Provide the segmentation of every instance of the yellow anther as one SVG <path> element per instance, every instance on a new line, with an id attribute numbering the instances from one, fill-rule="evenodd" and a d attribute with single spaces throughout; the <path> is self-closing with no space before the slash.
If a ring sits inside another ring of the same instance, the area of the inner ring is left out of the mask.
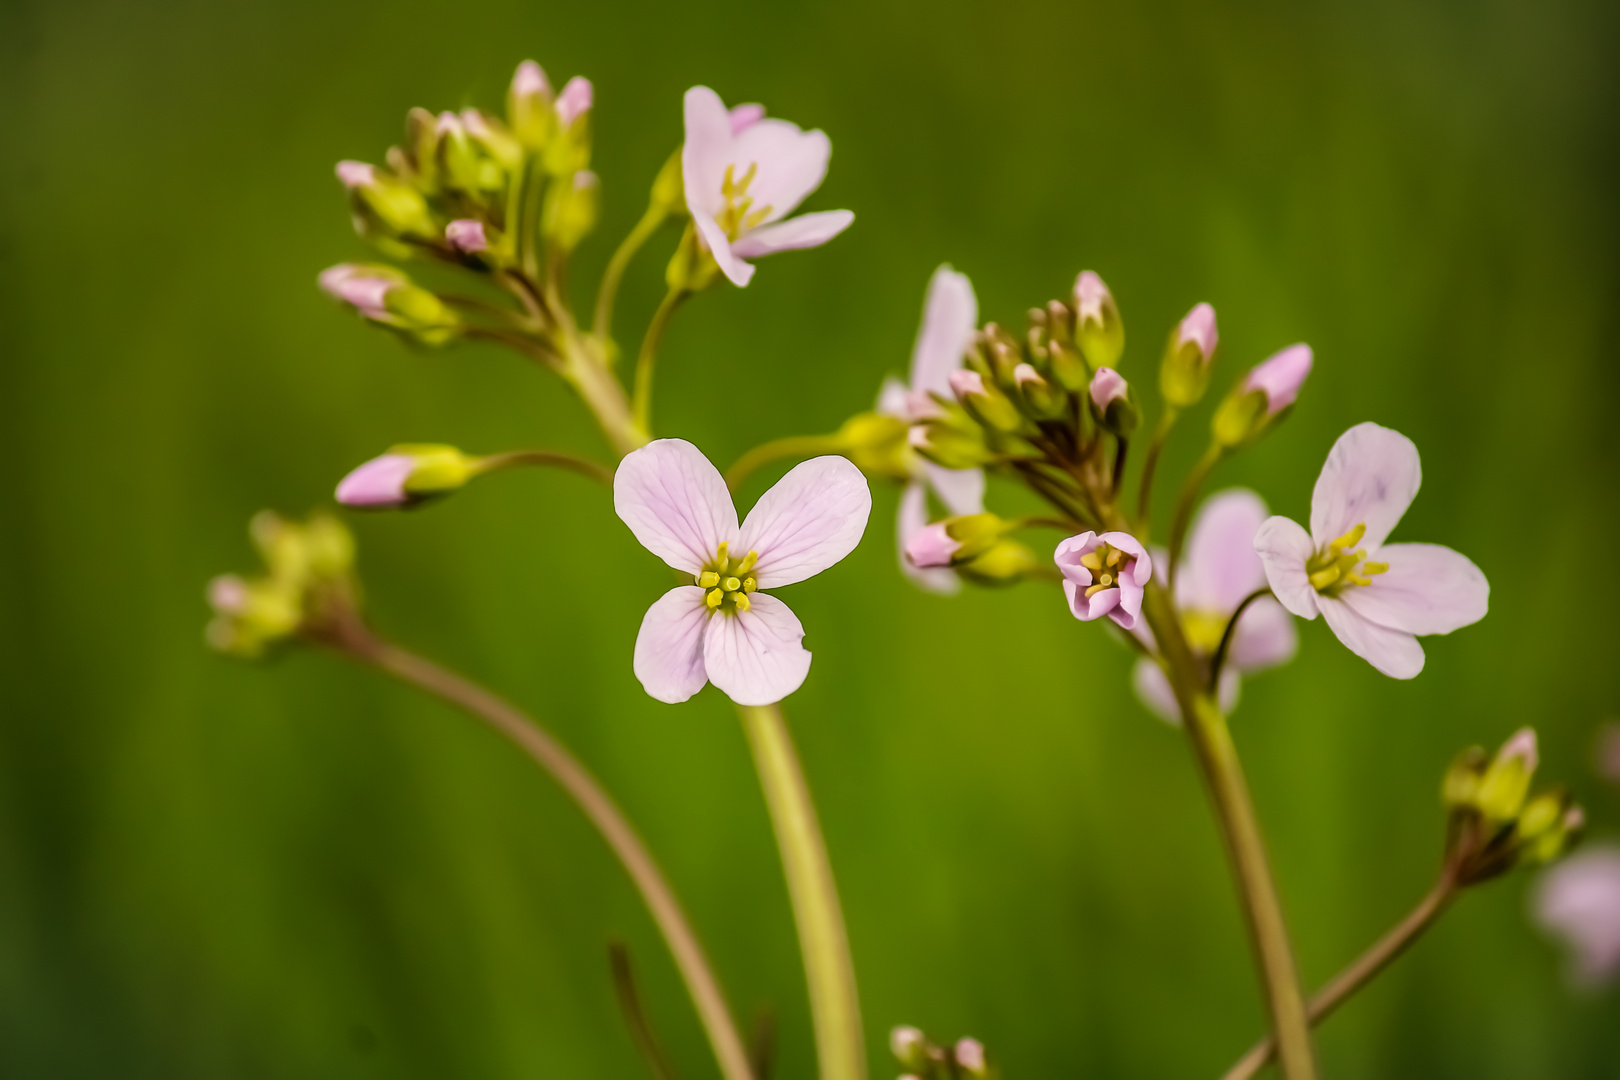
<path id="1" fill-rule="evenodd" d="M 711 609 L 719 608 L 725 594 L 717 588 L 707 592 L 705 599 L 706 606 Z"/>
<path id="2" fill-rule="evenodd" d="M 1113 585 L 1115 581 L 1113 575 L 1106 573 L 1102 573 L 1098 579 L 1098 584 L 1103 587 L 1108 587 Z"/>
<path id="3" fill-rule="evenodd" d="M 744 194 L 757 173 L 757 162 L 750 165 L 740 182 L 735 180 L 734 165 L 728 164 L 723 178 L 722 193 L 728 197 L 738 196 Z"/>
<path id="4" fill-rule="evenodd" d="M 737 611 L 742 612 L 749 611 L 751 607 L 751 602 L 746 594 L 736 593 L 734 597 Z"/>
<path id="5" fill-rule="evenodd" d="M 746 555 L 736 569 L 739 574 L 745 574 L 755 566 L 758 560 L 758 552 L 751 550 Z"/>
<path id="6" fill-rule="evenodd" d="M 746 214 L 743 220 L 743 227 L 751 230 L 759 226 L 769 216 L 773 209 L 772 205 L 768 204 Z"/>
<path id="7" fill-rule="evenodd" d="M 1361 568 L 1361 573 L 1365 575 L 1375 575 L 1385 573 L 1389 570 L 1389 564 L 1382 562 L 1369 562 L 1364 563 Z"/>
<path id="8" fill-rule="evenodd" d="M 740 578 L 731 576 L 724 579 L 722 583 L 724 590 L 728 592 L 735 592 L 741 589 L 742 584 Z"/>
<path id="9" fill-rule="evenodd" d="M 1371 585 L 1370 579 L 1358 575 L 1353 572 L 1346 574 L 1343 580 L 1348 584 L 1360 586 Z"/>
<path id="10" fill-rule="evenodd" d="M 1333 541 L 1330 546 L 1342 551 L 1353 547 L 1360 542 L 1366 531 L 1365 523 L 1358 523 L 1356 526 L 1339 538 Z"/>
<path id="11" fill-rule="evenodd" d="M 1082 556 L 1080 561 L 1083 566 L 1095 572 L 1101 570 L 1102 566 L 1102 559 L 1094 550 Z"/>
<path id="12" fill-rule="evenodd" d="M 698 584 L 703 588 L 708 589 L 713 588 L 719 584 L 720 580 L 719 575 L 713 571 L 705 571 L 698 577 Z"/>
<path id="13" fill-rule="evenodd" d="M 1106 561 L 1107 565 L 1111 567 L 1117 567 L 1123 558 L 1123 553 L 1120 549 L 1114 548 L 1110 548 Z"/>
<path id="14" fill-rule="evenodd" d="M 1338 581 L 1341 575 L 1340 565 L 1336 563 L 1320 571 L 1310 574 L 1308 578 L 1311 585 L 1319 592 Z"/>
<path id="15" fill-rule="evenodd" d="M 728 563 L 728 555 L 729 541 L 721 541 L 717 547 L 716 564 L 723 568 Z"/>
<path id="16" fill-rule="evenodd" d="M 742 585 L 742 589 L 745 594 L 750 594 L 754 592 L 758 586 L 755 578 L 750 576 L 744 579 Z"/>
<path id="17" fill-rule="evenodd" d="M 1092 598 L 1096 594 L 1110 587 L 1110 586 L 1099 583 L 1091 586 L 1085 590 L 1084 596 L 1088 599 Z"/>

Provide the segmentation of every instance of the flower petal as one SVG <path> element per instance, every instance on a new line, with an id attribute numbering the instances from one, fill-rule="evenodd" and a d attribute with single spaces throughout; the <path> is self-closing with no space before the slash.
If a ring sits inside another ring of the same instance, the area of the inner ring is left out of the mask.
<path id="1" fill-rule="evenodd" d="M 910 418 L 906 397 L 908 389 L 905 383 L 893 376 L 889 376 L 883 381 L 874 409 L 878 414 L 892 417 L 909 422 Z"/>
<path id="2" fill-rule="evenodd" d="M 733 253 L 732 247 L 723 230 L 714 218 L 704 214 L 694 213 L 693 220 L 705 245 L 709 249 L 722 272 L 731 282 L 739 287 L 747 287 L 756 269 Z"/>
<path id="3" fill-rule="evenodd" d="M 704 662 L 710 681 L 740 705 L 766 705 L 779 701 L 801 686 L 810 668 L 811 654 L 802 647 L 803 628 L 798 619 L 785 604 L 770 595 L 754 593 L 750 610 L 733 616 L 721 615 L 710 618 L 704 638 Z"/>
<path id="4" fill-rule="evenodd" d="M 1310 583 L 1306 569 L 1306 562 L 1314 552 L 1315 547 L 1310 537 L 1301 526 L 1286 517 L 1274 516 L 1265 521 L 1254 535 L 1253 546 L 1260 558 L 1268 582 L 1279 602 L 1289 611 L 1302 618 L 1314 619 L 1318 612 L 1318 595 Z"/>
<path id="5" fill-rule="evenodd" d="M 948 398 L 952 395 L 947 376 L 962 367 L 963 355 L 977 324 L 977 302 L 971 283 L 967 277 L 945 264 L 937 268 L 929 282 L 923 319 L 913 354 L 910 375 L 912 392 L 933 393 Z"/>
<path id="6" fill-rule="evenodd" d="M 1244 672 L 1254 672 L 1283 664 L 1292 659 L 1297 650 L 1298 636 L 1292 615 L 1274 599 L 1264 598 L 1254 602 L 1244 613 L 1234 631 L 1228 654 L 1228 669 Z"/>
<path id="7" fill-rule="evenodd" d="M 854 220 L 854 212 L 847 210 L 834 210 L 805 214 L 783 221 L 765 225 L 742 234 L 732 245 L 732 253 L 739 258 L 753 258 L 782 251 L 810 248 L 824 244 L 846 229 Z"/>
<path id="8" fill-rule="evenodd" d="M 754 550 L 759 556 L 753 573 L 760 588 L 776 588 L 804 580 L 839 562 L 857 546 L 865 530 L 871 507 L 871 493 L 862 472 L 844 457 L 829 455 L 808 460 L 795 467 L 762 496 L 743 523 L 735 555 Z"/>
<path id="9" fill-rule="evenodd" d="M 1411 634 L 1381 626 L 1361 616 L 1338 599 L 1323 596 L 1318 598 L 1318 604 L 1326 622 L 1343 644 L 1382 673 L 1394 678 L 1405 679 L 1413 678 L 1422 671 L 1425 659 L 1422 647 Z"/>
<path id="10" fill-rule="evenodd" d="M 685 138 L 682 149 L 682 167 L 684 194 L 689 209 L 695 219 L 711 218 L 725 207 L 721 183 L 732 151 L 732 121 L 720 97 L 709 87 L 695 85 L 685 93 L 683 103 Z"/>
<path id="11" fill-rule="evenodd" d="M 1132 672 L 1132 685 L 1137 696 L 1144 706 L 1157 717 L 1173 726 L 1180 726 L 1182 722 L 1178 703 L 1167 677 L 1159 665 L 1144 657 L 1138 657 Z"/>
<path id="12" fill-rule="evenodd" d="M 984 512 L 985 475 L 982 469 L 947 469 L 930 462 L 924 462 L 924 472 L 929 485 L 954 516 L 973 515 Z"/>
<path id="13" fill-rule="evenodd" d="M 1466 557 L 1442 545 L 1410 543 L 1386 545 L 1376 552 L 1377 560 L 1388 563 L 1388 572 L 1371 577 L 1371 585 L 1346 588 L 1339 598 L 1363 617 L 1390 628 L 1417 635 L 1444 634 L 1481 620 L 1488 611 L 1489 586 L 1482 572 Z"/>
<path id="14" fill-rule="evenodd" d="M 960 590 L 961 581 L 955 572 L 947 568 L 919 568 L 906 557 L 906 546 L 911 537 L 928 525 L 926 491 L 921 483 L 914 481 L 906 485 L 899 503 L 897 534 L 900 567 L 907 577 L 924 590 L 942 595 L 953 595 Z"/>
<path id="15" fill-rule="evenodd" d="M 824 179 L 831 153 L 830 141 L 824 132 L 817 130 L 806 132 L 788 121 L 766 117 L 758 120 L 737 135 L 729 151 L 735 181 L 741 182 L 751 165 L 758 168 L 746 191 L 755 211 L 770 207 L 765 223 L 781 220 L 790 214 Z"/>
<path id="16" fill-rule="evenodd" d="M 675 569 L 696 574 L 715 556 L 719 542 L 736 540 L 738 529 L 735 509 L 721 474 L 695 446 L 680 439 L 661 439 L 628 454 L 620 464 L 614 478 L 615 511 L 643 545 Z"/>
<path id="17" fill-rule="evenodd" d="M 703 656 L 704 629 L 711 614 L 705 603 L 705 590 L 696 586 L 680 586 L 667 592 L 649 608 L 644 617 L 634 646 L 633 671 L 649 695 L 660 701 L 673 704 L 685 701 L 698 692 L 708 681 Z"/>
<path id="18" fill-rule="evenodd" d="M 1408 437 L 1369 421 L 1349 429 L 1335 442 L 1315 486 L 1312 499 L 1311 536 L 1319 548 L 1364 523 L 1367 530 L 1356 546 L 1372 551 L 1382 545 L 1417 493 L 1422 479 L 1418 450 Z"/>
<path id="19" fill-rule="evenodd" d="M 1177 607 L 1226 614 L 1233 612 L 1245 597 L 1268 584 L 1265 569 L 1254 547 L 1254 537 L 1269 515 L 1263 499 L 1247 489 L 1231 489 L 1217 493 L 1202 504 L 1189 534 L 1183 563 L 1176 574 Z"/>
<path id="20" fill-rule="evenodd" d="M 1571 976 L 1578 985 L 1593 987 L 1620 975 L 1620 846 L 1601 842 L 1576 853 L 1543 874 L 1533 893 L 1533 914 L 1542 927 L 1566 941 L 1571 951 Z"/>

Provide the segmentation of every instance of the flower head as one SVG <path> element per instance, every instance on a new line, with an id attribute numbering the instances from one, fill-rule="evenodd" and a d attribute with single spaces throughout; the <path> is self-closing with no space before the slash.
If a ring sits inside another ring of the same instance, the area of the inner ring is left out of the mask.
<path id="1" fill-rule="evenodd" d="M 1251 369 L 1243 381 L 1242 388 L 1245 393 L 1259 390 L 1265 392 L 1267 416 L 1273 416 L 1293 404 L 1313 365 L 1313 352 L 1309 345 L 1301 343 L 1286 348 Z"/>
<path id="2" fill-rule="evenodd" d="M 824 456 L 799 464 L 763 495 L 739 528 L 735 507 L 720 473 L 695 446 L 682 440 L 664 438 L 631 453 L 620 464 L 614 480 L 615 510 L 643 545 L 675 569 L 692 575 L 695 584 L 673 588 L 650 607 L 642 623 L 634 650 L 633 670 L 651 697 L 670 703 L 685 701 L 710 681 L 740 705 L 774 704 L 799 687 L 809 671 L 810 653 L 802 647 L 803 628 L 786 604 L 759 590 L 797 583 L 839 562 L 860 542 L 870 511 L 870 493 L 861 471 L 843 457 Z"/>
<path id="3" fill-rule="evenodd" d="M 818 246 L 832 239 L 853 221 L 853 213 L 846 210 L 819 212 L 784 220 L 823 181 L 830 155 L 830 140 L 819 130 L 805 132 L 787 121 L 765 118 L 762 106 L 741 106 L 730 113 L 714 90 L 699 85 L 688 90 L 684 99 L 685 129 L 682 162 L 685 197 L 693 222 L 723 273 L 737 286 L 747 286 L 755 268 L 744 260 L 786 250 Z"/>
<path id="4" fill-rule="evenodd" d="M 1140 615 L 1144 588 L 1151 577 L 1152 559 L 1138 540 L 1124 532 L 1096 533 L 1090 531 L 1062 540 L 1055 549 L 1054 560 L 1064 579 L 1064 588 L 1072 612 L 1077 619 L 1088 621 L 1106 615 L 1124 630 L 1133 629 Z"/>
<path id="5" fill-rule="evenodd" d="M 1341 642 L 1380 671 L 1395 678 L 1413 678 L 1424 668 L 1424 652 L 1415 635 L 1444 634 L 1482 619 L 1488 608 L 1489 585 L 1473 562 L 1446 546 L 1384 542 L 1411 502 L 1421 483 L 1419 455 L 1411 441 L 1401 434 L 1369 422 L 1348 430 L 1334 445 L 1313 491 L 1310 533 L 1286 517 L 1270 517 L 1253 540 L 1273 592 L 1286 609 L 1307 620 L 1322 615 Z"/>
<path id="6" fill-rule="evenodd" d="M 1571 978 L 1577 985 L 1596 986 L 1620 976 L 1620 848 L 1610 843 L 1579 852 L 1543 874 L 1533 896 L 1533 915 L 1543 928 L 1566 942 L 1571 949 Z"/>

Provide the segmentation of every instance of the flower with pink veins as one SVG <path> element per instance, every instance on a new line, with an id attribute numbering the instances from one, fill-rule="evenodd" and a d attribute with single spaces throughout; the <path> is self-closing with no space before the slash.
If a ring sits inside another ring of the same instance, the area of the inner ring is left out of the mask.
<path id="1" fill-rule="evenodd" d="M 1400 433 L 1369 422 L 1355 426 L 1337 440 L 1317 481 L 1312 498 L 1310 533 L 1288 518 L 1272 517 L 1263 524 L 1253 541 L 1275 596 L 1291 613 L 1310 620 L 1321 614 L 1340 641 L 1383 673 L 1396 678 L 1414 678 L 1424 667 L 1424 653 L 1416 635 L 1445 634 L 1480 620 L 1488 610 L 1489 585 L 1481 571 L 1466 557 L 1438 544 L 1384 543 L 1421 486 L 1420 458 L 1414 444 Z"/>
<path id="2" fill-rule="evenodd" d="M 1208 660 L 1215 653 L 1232 615 L 1247 597 L 1268 585 L 1265 570 L 1254 546 L 1254 536 L 1269 515 L 1265 504 L 1257 494 L 1244 489 L 1232 489 L 1215 494 L 1203 504 L 1193 524 L 1174 584 L 1175 603 L 1187 642 L 1197 656 Z M 1237 703 L 1242 675 L 1281 665 L 1291 659 L 1297 650 L 1297 632 L 1291 616 L 1276 600 L 1268 597 L 1252 601 L 1243 611 L 1227 649 L 1217 695 L 1222 711 L 1230 711 Z M 1167 677 L 1157 663 L 1142 657 L 1133 671 L 1133 685 L 1142 703 L 1167 722 L 1180 723 L 1180 711 Z M 1153 648 L 1153 638 L 1144 621 L 1136 626 L 1136 634 Z"/>
<path id="3" fill-rule="evenodd" d="M 681 155 L 685 198 L 695 226 L 725 276 L 740 287 L 749 284 L 755 268 L 744 260 L 787 250 L 819 246 L 842 232 L 854 219 L 853 212 L 841 209 L 786 218 L 824 179 L 830 155 L 830 141 L 820 129 L 806 132 L 790 122 L 765 117 L 763 106 L 744 105 L 728 111 L 719 96 L 706 86 L 695 86 L 686 92 L 684 102 L 685 140 Z"/>
<path id="4" fill-rule="evenodd" d="M 894 377 L 884 381 L 875 411 L 914 424 L 940 413 L 934 396 L 951 397 L 950 375 L 961 368 L 964 353 L 978 323 L 976 298 L 969 278 L 945 264 L 937 268 L 929 283 L 922 324 L 913 350 L 909 386 Z M 982 513 L 986 479 L 981 469 L 952 470 L 918 458 L 914 472 L 900 499 L 897 537 L 901 570 L 920 588 L 949 596 L 961 587 L 956 572 L 942 567 L 919 567 L 906 557 L 908 543 L 929 524 L 927 493 L 930 488 L 954 517 Z"/>
<path id="5" fill-rule="evenodd" d="M 1542 874 L 1532 899 L 1532 912 L 1537 922 L 1548 932 L 1564 940 L 1571 949 L 1570 979 L 1577 985 L 1592 988 L 1620 977 L 1620 845 L 1595 845 L 1572 856 Z"/>
<path id="6" fill-rule="evenodd" d="M 1054 560 L 1064 579 L 1063 586 L 1072 612 L 1078 620 L 1089 621 L 1106 615 L 1124 630 L 1133 630 L 1140 615 L 1144 589 L 1151 577 L 1153 560 L 1137 539 L 1124 532 L 1097 533 L 1089 531 L 1060 541 L 1055 551 Z"/>
<path id="7" fill-rule="evenodd" d="M 765 705 L 778 701 L 800 687 L 808 672 L 812 656 L 802 645 L 803 627 L 787 605 L 760 590 L 795 584 L 836 564 L 855 548 L 864 532 L 872 504 L 862 472 L 842 456 L 822 456 L 799 464 L 763 495 L 739 527 L 735 508 L 721 474 L 695 446 L 683 440 L 664 438 L 628 454 L 619 465 L 614 482 L 615 510 L 643 545 L 675 569 L 693 576 L 694 584 L 675 587 L 654 603 L 643 619 L 634 649 L 633 670 L 650 696 L 668 703 L 684 702 L 710 681 L 740 705 Z"/>

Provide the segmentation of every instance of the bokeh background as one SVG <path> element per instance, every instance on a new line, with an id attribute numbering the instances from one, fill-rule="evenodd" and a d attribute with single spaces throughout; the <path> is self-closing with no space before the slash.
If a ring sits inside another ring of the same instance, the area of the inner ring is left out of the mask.
<path id="1" fill-rule="evenodd" d="M 324 654 L 243 665 L 203 648 L 203 585 L 214 572 L 255 568 L 244 527 L 254 510 L 321 507 L 341 473 L 398 440 L 606 450 L 562 385 L 487 346 L 413 353 L 318 295 L 316 271 L 367 252 L 350 231 L 333 161 L 380 158 L 410 107 L 498 106 L 519 59 L 593 79 L 605 216 L 575 279 L 591 283 L 680 135 L 680 92 L 697 81 L 832 135 L 834 164 L 812 208 L 853 207 L 857 224 L 828 248 L 764 261 L 752 287 L 704 296 L 677 319 L 662 364 L 658 424 L 726 461 L 766 437 L 833 429 L 906 364 L 929 272 L 946 259 L 973 277 L 985 317 L 1012 322 L 1093 267 L 1114 287 L 1131 339 L 1122 369 L 1150 394 L 1161 335 L 1196 300 L 1218 307 L 1226 376 L 1298 339 L 1315 346 L 1319 366 L 1289 423 L 1218 474 L 1303 519 L 1316 472 L 1339 431 L 1371 418 L 1412 436 L 1428 480 L 1396 536 L 1457 546 L 1493 581 L 1491 617 L 1428 648 L 1428 670 L 1411 684 L 1384 679 L 1310 623 L 1293 666 L 1249 682 L 1235 719 L 1307 977 L 1318 984 L 1403 912 L 1429 884 L 1440 842 L 1437 778 L 1458 748 L 1538 725 L 1547 775 L 1574 786 L 1603 834 L 1620 827 L 1620 801 L 1592 776 L 1591 732 L 1619 707 L 1617 337 L 1617 7 L 1599 0 L 1119 5 L 852 0 L 804 6 L 284 0 L 11 1 L 0 7 L 0 350 L 0 1072 L 11 1077 L 617 1077 L 643 1075 L 613 1002 L 605 942 L 629 941 L 658 1027 L 684 1080 L 715 1075 L 698 1025 L 636 895 L 579 814 L 531 764 L 462 716 Z M 864 546 L 835 571 L 789 591 L 817 662 L 787 708 L 819 803 L 848 913 L 875 1076 L 890 1075 L 883 1034 L 897 1021 L 985 1039 L 1010 1076 L 1215 1076 L 1263 1022 L 1226 869 L 1184 742 L 1130 698 L 1127 654 L 1037 586 L 943 600 L 910 590 L 893 566 L 894 491 L 883 489 Z M 354 519 L 372 612 L 389 634 L 509 694 L 568 741 L 630 810 L 689 906 L 740 1014 L 778 1010 L 782 1080 L 814 1073 L 801 968 L 767 819 L 734 711 L 711 689 L 681 708 L 651 702 L 630 677 L 630 647 L 643 610 L 669 579 L 613 516 L 606 493 L 569 474 L 504 476 L 421 513 Z M 1527 925 L 1522 875 L 1472 893 L 1417 950 L 1323 1029 L 1320 1049 L 1331 1077 L 1612 1077 L 1620 1052 L 1620 998 L 1570 993 L 1555 950 Z M 618 321 L 633 336 L 657 300 L 670 231 L 631 272 Z M 1198 415 L 1167 456 L 1172 477 L 1201 449 Z"/>

